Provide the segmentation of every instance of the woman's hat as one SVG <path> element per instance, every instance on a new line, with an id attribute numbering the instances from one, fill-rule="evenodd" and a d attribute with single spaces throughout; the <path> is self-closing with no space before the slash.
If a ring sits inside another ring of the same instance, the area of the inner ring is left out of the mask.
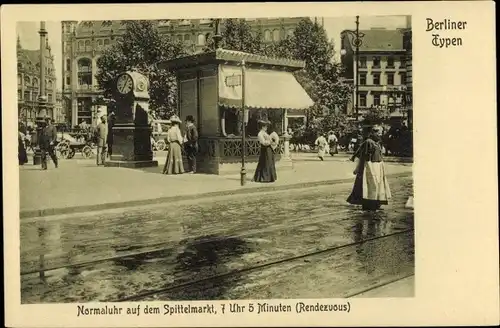
<path id="1" fill-rule="evenodd" d="M 327 133 L 330 134 L 334 134 L 334 132 L 335 131 L 331 130 Z"/>
<path id="2" fill-rule="evenodd" d="M 178 116 L 177 115 L 173 115 L 170 117 L 170 121 L 173 123 L 182 123 L 182 122 Z"/>

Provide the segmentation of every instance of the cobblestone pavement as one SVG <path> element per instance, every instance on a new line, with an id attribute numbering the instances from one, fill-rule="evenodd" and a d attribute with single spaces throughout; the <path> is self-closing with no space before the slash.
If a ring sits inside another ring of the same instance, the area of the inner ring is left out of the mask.
<path id="1" fill-rule="evenodd" d="M 246 195 L 216 197 L 200 201 L 192 200 L 142 207 L 21 220 L 21 303 L 113 301 L 129 298 L 140 300 L 188 300 L 209 299 L 344 297 L 414 274 L 413 211 L 403 208 L 412 190 L 412 177 L 390 179 L 394 198 L 392 203 L 376 213 L 367 214 L 345 202 L 352 184 L 341 184 L 304 189 Z M 55 270 L 46 271 L 44 281 L 38 276 L 40 267 Z M 320 252 L 331 247 L 340 247 L 329 251 Z M 175 288 L 181 284 L 188 284 L 181 288 Z"/>

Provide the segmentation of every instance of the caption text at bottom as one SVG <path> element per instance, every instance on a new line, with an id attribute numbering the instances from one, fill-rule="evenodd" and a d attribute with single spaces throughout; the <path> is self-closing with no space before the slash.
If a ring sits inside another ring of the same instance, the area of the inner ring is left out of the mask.
<path id="1" fill-rule="evenodd" d="M 297 313 L 326 312 L 350 312 L 350 302 L 346 301 L 344 302 L 330 303 L 326 302 L 322 303 L 316 302 L 309 303 L 305 302 L 298 302 L 293 305 L 280 303 L 275 303 L 259 302 L 255 303 L 239 302 L 241 303 L 234 302 L 215 304 L 196 305 L 190 304 L 168 303 L 163 305 L 163 307 L 140 304 L 131 307 L 129 306 L 125 307 L 114 305 L 106 305 L 98 307 L 93 307 L 82 305 L 77 305 L 77 317 L 84 316 L 123 315 L 136 316 L 143 315 L 147 316 L 156 315 L 215 314 L 250 313 L 262 314 L 260 313 L 287 313 L 295 311 Z"/>

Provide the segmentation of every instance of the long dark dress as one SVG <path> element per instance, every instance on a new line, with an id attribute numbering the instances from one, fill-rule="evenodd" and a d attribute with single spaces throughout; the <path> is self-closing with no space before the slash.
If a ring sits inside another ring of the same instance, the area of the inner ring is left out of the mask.
<path id="1" fill-rule="evenodd" d="M 259 134 L 259 142 L 261 143 L 261 147 L 259 159 L 257 167 L 254 175 L 253 182 L 269 183 L 277 180 L 277 175 L 275 165 L 275 158 L 274 153 L 270 145 L 270 139 L 266 132 L 261 131 Z"/>
<path id="2" fill-rule="evenodd" d="M 27 163 L 28 161 L 27 153 L 25 147 L 23 139 L 20 133 L 18 136 L 18 155 L 19 165 L 23 165 Z"/>
<path id="3" fill-rule="evenodd" d="M 359 158 L 359 162 L 353 189 L 347 200 L 349 204 L 362 205 L 363 209 L 368 210 L 373 210 L 378 209 L 382 205 L 388 204 L 391 194 L 390 188 L 385 173 L 385 169 L 382 156 L 382 150 L 379 144 L 374 137 L 368 137 L 360 146 L 358 150 L 351 159 Z"/>

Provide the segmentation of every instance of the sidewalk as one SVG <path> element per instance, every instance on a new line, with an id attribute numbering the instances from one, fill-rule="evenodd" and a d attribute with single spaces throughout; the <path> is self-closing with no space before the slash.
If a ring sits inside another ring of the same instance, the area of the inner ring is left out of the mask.
<path id="1" fill-rule="evenodd" d="M 353 163 L 340 158 L 328 158 L 323 163 L 312 154 L 302 155 L 294 161 L 292 170 L 278 172 L 278 181 L 272 184 L 252 183 L 253 170 L 247 170 L 247 184 L 241 187 L 239 174 L 223 176 L 200 174 L 168 175 L 161 174 L 164 158 L 158 157 L 159 168 L 133 169 L 105 167 L 97 167 L 93 159 L 85 160 L 76 158 L 69 160 L 61 160 L 59 168 L 55 169 L 50 162 L 48 171 L 41 171 L 39 166 L 27 165 L 20 167 L 20 217 L 24 218 L 124 207 L 161 203 L 195 197 L 208 197 L 264 191 L 282 190 L 353 181 Z M 412 168 L 411 164 L 395 164 L 387 163 L 388 174 L 411 174 Z"/>

